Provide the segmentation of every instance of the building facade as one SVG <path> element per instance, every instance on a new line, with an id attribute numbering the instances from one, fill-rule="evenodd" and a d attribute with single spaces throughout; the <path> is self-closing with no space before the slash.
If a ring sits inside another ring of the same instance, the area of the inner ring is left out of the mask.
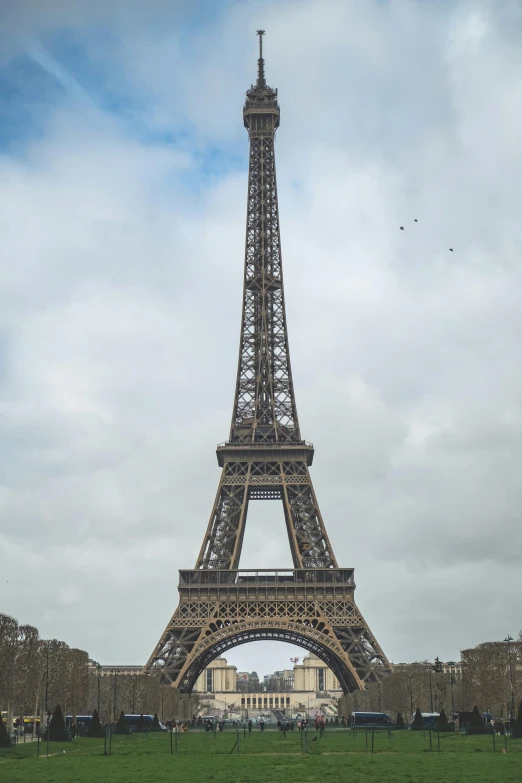
<path id="1" fill-rule="evenodd" d="M 303 659 L 303 664 L 294 666 L 294 690 L 298 691 L 322 693 L 327 692 L 341 692 L 342 690 L 338 681 L 333 672 L 315 655 L 310 654 Z"/>
<path id="2" fill-rule="evenodd" d="M 199 676 L 194 687 L 194 691 L 198 693 L 231 693 L 236 692 L 237 686 L 237 667 L 228 664 L 227 660 L 221 656 L 212 661 L 209 665 Z"/>
<path id="3" fill-rule="evenodd" d="M 285 670 L 280 670 L 268 675 L 265 675 L 263 679 L 263 687 L 258 690 L 287 692 L 294 690 L 294 669 L 287 669 Z"/>
<path id="4" fill-rule="evenodd" d="M 206 712 L 229 716 L 253 717 L 266 714 L 273 710 L 283 711 L 288 715 L 321 713 L 328 715 L 336 715 L 335 701 L 342 693 L 339 683 L 331 670 L 316 656 L 310 654 L 303 659 L 303 663 L 291 669 L 278 671 L 264 677 L 260 683 L 256 675 L 255 688 L 251 672 L 236 672 L 236 667 L 230 666 L 224 658 L 217 658 L 205 669 L 196 682 L 195 690 L 200 694 Z M 231 687 L 231 682 L 237 682 L 236 688 Z"/>
<path id="5" fill-rule="evenodd" d="M 137 676 L 143 674 L 143 665 L 101 665 L 93 660 L 89 660 L 88 665 L 89 669 L 93 669 L 97 671 L 101 677 L 110 676 L 117 674 L 119 676 Z"/>

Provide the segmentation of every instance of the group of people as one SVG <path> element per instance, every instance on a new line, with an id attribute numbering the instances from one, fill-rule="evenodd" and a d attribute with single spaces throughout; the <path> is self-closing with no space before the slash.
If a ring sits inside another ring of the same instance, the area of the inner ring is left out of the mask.
<path id="1" fill-rule="evenodd" d="M 504 722 L 501 718 L 493 718 L 489 721 L 491 726 L 494 734 L 500 735 L 504 735 L 506 732 L 506 726 Z"/>
<path id="2" fill-rule="evenodd" d="M 210 719 L 205 719 L 204 724 L 205 732 L 214 732 L 214 721 Z M 225 726 L 225 722 L 223 718 L 217 721 L 216 725 L 219 732 L 223 732 Z M 237 719 L 232 721 L 232 726 L 234 729 L 238 727 L 238 723 Z"/>
<path id="3" fill-rule="evenodd" d="M 88 727 L 85 723 L 81 721 L 76 722 L 72 721 L 70 725 L 72 739 L 75 739 L 77 737 L 82 737 L 86 735 L 88 731 Z"/>
<path id="4" fill-rule="evenodd" d="M 187 733 L 189 730 L 189 725 L 187 721 L 183 721 L 169 720 L 165 724 L 168 729 L 178 733 Z"/>
<path id="5" fill-rule="evenodd" d="M 297 727 L 298 730 L 305 730 L 309 725 L 309 718 L 298 718 L 296 723 L 292 719 L 277 720 L 277 728 L 281 731 L 293 731 Z M 325 729 L 325 717 L 322 715 L 317 715 L 314 723 L 316 732 L 323 732 Z M 203 721 L 205 732 L 214 732 L 214 721 L 210 718 Z M 225 721 L 221 719 L 216 722 L 217 731 L 223 732 L 225 725 Z M 265 722 L 262 718 L 258 721 L 257 726 L 262 733 L 265 729 Z M 253 730 L 253 720 L 249 719 L 247 725 L 249 733 Z M 241 723 L 236 720 L 232 720 L 232 728 L 237 728 Z M 343 716 L 341 720 L 343 726 L 347 726 L 347 719 Z M 186 723 L 182 725 L 188 728 L 183 728 L 184 731 L 189 730 Z M 198 718 L 198 726 L 201 722 Z M 174 726 L 177 722 L 173 721 Z M 167 726 L 171 725 L 167 722 Z"/>
<path id="6" fill-rule="evenodd" d="M 325 719 L 324 715 L 317 714 L 314 723 L 315 731 L 322 733 L 325 729 Z M 297 726 L 298 730 L 304 730 L 308 728 L 310 722 L 308 718 L 304 718 L 297 721 Z M 293 729 L 293 722 L 292 727 Z"/>

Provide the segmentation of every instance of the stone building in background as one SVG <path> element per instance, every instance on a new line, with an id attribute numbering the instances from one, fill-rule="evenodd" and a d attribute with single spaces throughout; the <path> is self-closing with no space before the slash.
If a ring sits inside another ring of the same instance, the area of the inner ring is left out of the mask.
<path id="1" fill-rule="evenodd" d="M 236 672 L 236 667 L 230 666 L 224 658 L 215 659 L 199 677 L 195 687 L 205 711 L 214 714 L 245 718 L 265 715 L 273 710 L 284 711 L 287 715 L 300 713 L 313 715 L 320 712 L 330 718 L 337 714 L 337 702 L 342 693 L 339 684 L 332 671 L 315 655 L 310 654 L 304 658 L 302 664 L 264 676 L 261 682 L 255 672 Z M 237 684 L 235 690 L 230 686 L 235 676 Z"/>
<path id="2" fill-rule="evenodd" d="M 342 695 L 342 690 L 338 681 L 333 672 L 315 655 L 310 654 L 303 659 L 302 664 L 298 664 L 294 666 L 294 690 L 298 691 L 323 692 L 333 692 L 338 695 Z"/>
<path id="3" fill-rule="evenodd" d="M 206 669 L 201 674 L 198 678 L 195 685 L 194 690 L 199 693 L 232 693 L 237 691 L 237 666 L 229 665 L 226 659 L 220 656 L 212 661 Z"/>

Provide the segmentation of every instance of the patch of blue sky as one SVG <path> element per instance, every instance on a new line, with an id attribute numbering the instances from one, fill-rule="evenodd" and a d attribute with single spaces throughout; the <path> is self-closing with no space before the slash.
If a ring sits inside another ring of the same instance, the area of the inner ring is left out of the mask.
<path id="1" fill-rule="evenodd" d="M 159 132 L 147 122 L 149 102 L 127 83 L 118 63 L 101 58 L 95 60 L 89 57 L 88 50 L 80 38 L 71 33 L 60 33 L 42 43 L 38 41 L 29 41 L 24 52 L 0 69 L 0 150 L 13 151 L 44 132 L 48 121 L 59 107 L 73 99 L 80 100 L 86 108 L 90 105 L 113 117 L 130 135 L 134 135 L 143 143 L 175 143 L 177 133 L 187 130 L 176 126 L 169 132 Z"/>
<path id="2" fill-rule="evenodd" d="M 183 132 L 183 121 L 178 117 L 169 132 L 159 132 L 147 118 L 154 115 L 151 99 L 130 82 L 117 54 L 119 43 L 107 29 L 97 31 L 96 36 L 87 40 L 71 31 L 56 33 L 52 39 L 46 41 L 45 48 L 49 57 L 49 63 L 54 62 L 59 70 L 56 77 L 61 79 L 65 77 L 73 93 L 81 90 L 89 102 L 103 112 L 112 116 L 115 121 L 126 127 L 128 133 L 135 136 L 145 143 L 157 143 L 161 141 L 174 142 L 178 131 Z M 112 50 L 114 57 L 109 56 Z"/>
<path id="3" fill-rule="evenodd" d="M 154 119 L 159 108 L 152 98 L 130 80 L 118 55 L 119 43 L 109 28 L 90 28 L 80 33 L 70 29 L 58 31 L 44 41 L 28 41 L 25 53 L 9 63 L 0 73 L 0 149 L 9 152 L 22 151 L 25 143 L 44 134 L 48 122 L 59 108 L 74 99 L 80 105 L 95 107 L 118 125 L 118 131 L 146 146 L 166 146 L 187 154 L 192 162 L 180 171 L 164 172 L 165 187 L 174 179 L 181 179 L 183 185 L 195 193 L 233 170 L 244 171 L 246 167 L 246 148 L 238 154 L 237 142 L 225 141 L 219 146 L 208 147 L 183 111 L 173 113 L 167 129 L 164 120 L 159 124 Z M 189 17 L 185 21 L 182 35 L 178 26 L 176 33 L 184 48 L 188 46 L 188 39 L 200 29 L 201 20 Z"/>
<path id="4" fill-rule="evenodd" d="M 225 144 L 220 147 L 211 147 L 202 150 L 198 153 L 194 155 L 194 163 L 204 180 L 203 185 L 206 181 L 219 179 L 229 172 L 234 171 L 242 172 L 247 170 L 248 164 L 248 149 L 243 150 L 243 155 L 238 152 L 237 146 Z"/>
<path id="5" fill-rule="evenodd" d="M 0 384 L 4 382 L 7 376 L 8 370 L 8 363 L 7 356 L 9 341 L 9 337 L 7 333 L 3 334 L 0 334 Z M 0 483 L 1 481 L 1 475 L 0 477 Z"/>
<path id="6" fill-rule="evenodd" d="M 151 200 L 169 197 L 169 191 L 176 191 L 178 195 L 183 194 L 183 198 L 195 205 L 206 198 L 210 189 L 220 181 L 232 174 L 240 171 L 244 177 L 247 171 L 248 161 L 248 152 L 243 156 L 238 156 L 236 151 L 230 151 L 219 148 L 207 149 L 194 153 L 188 143 L 186 151 L 189 164 L 179 167 L 165 168 L 160 175 L 155 176 L 154 185 L 148 196 Z M 178 151 L 183 152 L 183 145 L 177 145 Z"/>
<path id="7" fill-rule="evenodd" d="M 50 112 L 57 108 L 64 97 L 64 89 L 51 74 L 44 70 L 26 54 L 13 60 L 0 70 L 0 152 L 9 153 L 22 149 L 25 143 L 44 134 L 46 119 Z"/>
<path id="8" fill-rule="evenodd" d="M 188 154 L 193 164 L 180 172 L 166 172 L 163 178 L 166 185 L 174 179 L 194 191 L 207 186 L 208 182 L 221 178 L 232 169 L 244 170 L 246 166 L 246 146 L 243 155 L 238 155 L 237 144 L 225 141 L 219 148 L 195 140 L 198 135 L 190 120 L 182 111 L 170 114 L 171 126 L 166 130 L 164 120 L 159 126 L 154 120 L 157 107 L 152 99 L 130 81 L 117 60 L 98 59 L 94 63 L 80 39 L 74 39 L 70 34 L 57 36 L 49 46 L 52 56 L 60 65 L 90 96 L 99 109 L 108 114 L 119 124 L 121 132 L 146 146 L 166 146 Z M 180 36 L 186 47 L 188 35 L 197 30 L 199 22 L 192 20 L 186 27 L 187 35 Z M 106 51 L 110 50 L 111 39 L 106 38 L 102 48 Z"/>

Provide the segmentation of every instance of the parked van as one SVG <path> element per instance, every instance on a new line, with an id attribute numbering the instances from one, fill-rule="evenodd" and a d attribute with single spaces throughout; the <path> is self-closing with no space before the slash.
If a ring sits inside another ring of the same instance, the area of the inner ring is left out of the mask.
<path id="1" fill-rule="evenodd" d="M 424 728 L 428 729 L 430 728 L 435 729 L 437 725 L 441 713 L 434 713 L 421 713 Z M 411 722 L 413 722 L 415 716 L 415 712 L 412 716 Z"/>
<path id="2" fill-rule="evenodd" d="M 124 716 L 131 734 L 138 730 L 141 715 L 133 715 L 129 714 Z M 92 721 L 92 715 L 76 715 L 76 724 L 78 728 L 83 727 L 87 729 L 90 725 Z M 143 715 L 144 726 L 147 731 L 150 730 L 154 715 Z M 67 715 L 65 719 L 67 728 L 71 726 L 73 719 L 72 715 Z M 161 731 L 167 731 L 167 728 L 160 720 L 159 725 Z"/>
<path id="3" fill-rule="evenodd" d="M 368 728 L 387 729 L 394 725 L 393 721 L 388 714 L 376 712 L 353 712 L 351 718 L 351 725 L 352 729 Z"/>
<path id="4" fill-rule="evenodd" d="M 133 733 L 139 730 L 138 727 L 140 721 L 141 715 L 125 715 L 125 719 L 129 728 L 130 732 Z M 143 715 L 144 726 L 146 731 L 150 731 L 150 730 L 154 716 L 152 715 Z M 160 731 L 168 731 L 167 727 L 159 720 Z"/>

